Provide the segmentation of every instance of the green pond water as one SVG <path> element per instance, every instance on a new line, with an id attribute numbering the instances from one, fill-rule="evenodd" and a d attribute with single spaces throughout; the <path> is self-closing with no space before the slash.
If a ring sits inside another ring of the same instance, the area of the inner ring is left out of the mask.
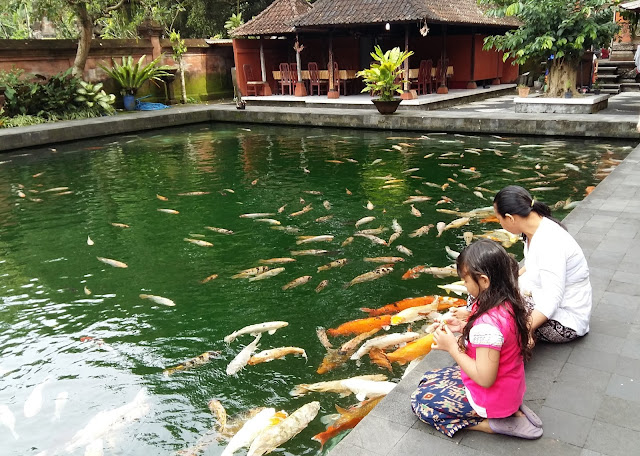
<path id="1" fill-rule="evenodd" d="M 311 129 L 210 124 L 148 133 L 0 155 L 0 401 L 15 415 L 17 439 L 1 424 L 2 455 L 68 454 L 66 444 L 100 412 L 129 404 L 141 388 L 147 389 L 149 410 L 143 417 L 102 436 L 105 454 L 170 454 L 192 445 L 214 424 L 206 403 L 217 398 L 232 417 L 255 407 L 270 406 L 291 412 L 313 399 L 321 402 L 320 414 L 304 431 L 277 451 L 293 455 L 326 453 L 337 439 L 323 448 L 310 437 L 326 428 L 320 417 L 335 413 L 335 403 L 345 407 L 357 403 L 354 396 L 342 398 L 330 393 L 294 398 L 288 394 L 294 385 L 380 372 L 366 357 L 359 368 L 353 361 L 323 376 L 315 372 L 325 353 L 316 336 L 316 326 L 332 327 L 364 316 L 359 307 L 378 307 L 405 298 L 443 292 L 436 285 L 457 281 L 424 275 L 414 280 L 400 280 L 407 268 L 422 264 L 444 266 L 451 263 L 444 246 L 462 250 L 464 230 L 478 234 L 500 226 L 473 221 L 463 228 L 411 238 L 407 235 L 421 226 L 454 220 L 457 216 L 436 212 L 437 208 L 468 210 L 491 205 L 492 192 L 523 178 L 523 187 L 558 187 L 547 191 L 533 191 L 536 198 L 551 204 L 570 198 L 581 201 L 587 186 L 595 185 L 631 150 L 630 144 L 548 139 Z M 254 338 L 244 335 L 228 346 L 222 337 L 246 325 L 274 320 L 286 320 L 290 325 L 260 339 L 260 349 L 294 345 L 306 349 L 309 360 L 293 356 L 246 368 L 236 376 L 226 376 L 226 365 Z M 291 256 L 291 250 L 328 249 L 329 255 L 299 257 L 279 275 L 262 281 L 233 280 L 233 273 L 259 265 L 257 260 Z M 355 222 L 368 215 L 377 219 L 361 228 L 388 227 L 381 237 L 388 239 L 395 218 L 405 231 L 389 248 L 358 237 L 344 248 L 340 244 L 356 231 Z M 239 215 L 267 211 L 284 225 L 299 228 L 299 235 L 335 235 L 334 241 L 296 246 L 297 236 Z M 404 256 L 391 275 L 344 289 L 344 283 L 378 266 L 363 257 Z M 162 370 L 210 350 L 221 351 L 218 360 L 165 378 Z M 411 195 L 428 195 L 433 200 L 414 204 L 423 216 L 415 217 L 403 201 Z M 350 259 L 345 267 L 317 273 L 317 267 L 339 258 Z M 173 299 L 176 307 L 167 307 L 139 297 L 143 293 Z M 283 292 L 281 286 L 302 275 L 313 276 L 307 284 Z M 129 268 L 114 268 L 97 260 L 97 256 L 123 261 Z M 210 445 L 204 454 L 221 454 L 226 441 Z M 57 396 L 68 392 L 67 404 L 56 414 Z M 205 225 L 234 230 L 232 235 L 213 233 Z M 214 243 L 206 248 L 184 241 L 185 237 Z M 397 365 L 389 379 L 398 382 L 405 369 Z M 41 408 L 32 392 L 44 382 Z M 413 251 L 412 258 L 400 253 L 394 247 L 400 243 Z M 314 209 L 297 217 L 288 215 L 309 204 Z M 326 278 L 329 286 L 317 294 L 314 288 Z M 521 259 L 521 243 L 509 249 Z M 199 196 L 178 196 L 186 192 L 210 192 Z M 204 284 L 199 282 L 214 273 L 219 277 Z M 452 202 L 435 205 L 445 194 Z M 449 184 L 445 190 L 424 183 Z M 323 223 L 314 220 L 325 215 L 334 216 Z M 159 212 L 160 208 L 177 210 L 178 214 Z M 104 339 L 105 346 L 84 338 Z M 71 453 L 85 454 L 83 445 Z M 476 173 L 460 171 L 474 166 Z M 23 412 L 28 398 L 29 416 Z"/>

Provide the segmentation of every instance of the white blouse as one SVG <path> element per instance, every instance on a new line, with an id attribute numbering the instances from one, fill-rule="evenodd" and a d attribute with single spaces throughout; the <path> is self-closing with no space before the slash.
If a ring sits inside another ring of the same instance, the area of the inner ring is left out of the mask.
<path id="1" fill-rule="evenodd" d="M 589 269 L 583 252 L 573 237 L 559 225 L 550 219 L 543 217 L 539 226 L 530 240 L 529 245 L 525 244 L 524 250 L 526 271 L 520 279 L 521 288 L 524 292 L 529 291 L 535 304 L 534 308 L 551 320 L 556 320 L 564 326 L 573 329 L 581 337 L 589 331 L 589 322 L 592 306 L 592 290 L 589 278 Z"/>

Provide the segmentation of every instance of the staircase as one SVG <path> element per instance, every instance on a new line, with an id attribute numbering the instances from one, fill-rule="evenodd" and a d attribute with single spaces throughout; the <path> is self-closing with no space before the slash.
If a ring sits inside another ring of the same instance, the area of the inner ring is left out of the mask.
<path id="1" fill-rule="evenodd" d="M 633 59 L 637 45 L 630 43 L 614 43 L 609 59 L 598 59 L 598 80 L 600 81 L 602 93 L 617 94 L 621 92 L 627 92 L 632 91 L 636 92 L 640 91 L 640 82 L 636 82 L 635 63 Z"/>

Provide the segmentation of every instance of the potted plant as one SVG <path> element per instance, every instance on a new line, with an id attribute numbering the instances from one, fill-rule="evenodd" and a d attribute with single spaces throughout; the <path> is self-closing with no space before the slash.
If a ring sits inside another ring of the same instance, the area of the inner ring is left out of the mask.
<path id="1" fill-rule="evenodd" d="M 592 90 L 595 95 L 600 95 L 601 91 L 601 85 L 599 80 L 597 80 L 593 82 L 592 86 Z"/>
<path id="2" fill-rule="evenodd" d="M 144 66 L 143 63 L 147 55 L 144 55 L 134 64 L 132 56 L 122 57 L 122 64 L 118 64 L 115 60 L 111 59 L 113 64 L 112 68 L 108 68 L 103 65 L 98 65 L 121 86 L 121 92 L 126 110 L 135 110 L 135 95 L 137 91 L 145 82 L 150 80 L 157 85 L 157 81 L 161 81 L 163 77 L 169 77 L 168 66 L 160 66 L 159 62 L 162 56 L 158 57 Z"/>
<path id="3" fill-rule="evenodd" d="M 362 77 L 366 85 L 361 93 L 369 92 L 380 97 L 372 100 L 378 110 L 382 114 L 391 114 L 396 111 L 401 99 L 394 96 L 398 93 L 402 94 L 401 85 L 401 81 L 398 80 L 402 73 L 401 66 L 405 60 L 414 53 L 411 51 L 402 51 L 397 47 L 383 53 L 379 46 L 375 46 L 374 50 L 371 55 L 375 61 L 371 64 L 370 68 L 358 72 L 356 75 Z"/>
<path id="4" fill-rule="evenodd" d="M 566 85 L 565 98 L 572 98 L 573 95 L 572 90 L 572 82 L 567 80 Z"/>
<path id="5" fill-rule="evenodd" d="M 519 97 L 523 97 L 524 98 L 528 97 L 530 91 L 530 87 L 527 87 L 529 86 L 523 84 L 519 84 L 517 87 Z"/>

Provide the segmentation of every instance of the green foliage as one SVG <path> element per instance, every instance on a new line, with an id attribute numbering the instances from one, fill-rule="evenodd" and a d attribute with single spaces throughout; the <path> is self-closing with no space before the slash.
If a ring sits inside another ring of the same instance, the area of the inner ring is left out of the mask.
<path id="1" fill-rule="evenodd" d="M 89 108 L 102 108 L 106 114 L 110 114 L 115 111 L 112 105 L 115 101 L 115 95 L 111 94 L 106 94 L 104 90 L 102 90 L 103 84 L 101 83 L 94 84 L 83 81 L 80 81 L 80 88 L 77 89 L 77 95 L 73 100 Z"/>
<path id="2" fill-rule="evenodd" d="M 225 22 L 224 27 L 230 35 L 235 28 L 236 28 L 243 24 L 244 24 L 244 20 L 242 18 L 242 14 L 240 13 L 236 13 L 238 14 L 233 13 L 227 21 Z"/>
<path id="3" fill-rule="evenodd" d="M 181 61 L 182 57 L 187 51 L 187 47 L 186 47 L 184 39 L 181 40 L 180 33 L 172 29 L 170 32 L 170 40 L 172 44 L 173 56 L 174 60 L 178 62 Z"/>
<path id="4" fill-rule="evenodd" d="M 31 38 L 31 23 L 34 12 L 33 2 L 26 0 L 0 0 L 0 39 L 26 39 Z"/>
<path id="5" fill-rule="evenodd" d="M 7 128 L 27 126 L 40 124 L 45 123 L 48 121 L 47 119 L 42 117 L 31 115 L 19 115 L 14 117 L 0 117 L 0 128 Z"/>
<path id="6" fill-rule="evenodd" d="M 371 55 L 377 63 L 373 63 L 369 69 L 365 69 L 357 73 L 357 76 L 362 76 L 366 86 L 361 92 L 371 92 L 379 95 L 379 99 L 383 101 L 389 101 L 393 100 L 396 93 L 402 93 L 401 85 L 396 83 L 396 79 L 402 75 L 401 64 L 414 53 L 412 51 L 406 52 L 397 47 L 383 53 L 379 46 L 375 46 L 374 51 Z"/>
<path id="7" fill-rule="evenodd" d="M 122 57 L 122 64 L 119 64 L 112 58 L 113 68 L 108 68 L 101 64 L 99 66 L 122 87 L 122 94 L 135 94 L 140 87 L 146 82 L 150 80 L 157 84 L 156 81 L 161 81 L 161 78 L 171 74 L 167 72 L 168 66 L 159 66 L 159 62 L 162 56 L 159 56 L 148 64 L 142 65 L 146 55 L 144 55 L 134 64 L 132 56 Z"/>
<path id="8" fill-rule="evenodd" d="M 586 50 L 592 46 L 598 48 L 608 44 L 620 27 L 612 20 L 615 4 L 609 0 L 578 0 L 574 1 L 558 0 L 479 0 L 480 4 L 490 7 L 488 14 L 500 17 L 513 16 L 519 19 L 522 24 L 517 30 L 508 31 L 503 35 L 488 36 L 485 40 L 484 49 L 494 48 L 504 52 L 504 60 L 512 58 L 520 65 L 531 59 L 546 61 L 552 54 L 557 59 L 564 59 L 571 62 L 578 62 Z"/>

